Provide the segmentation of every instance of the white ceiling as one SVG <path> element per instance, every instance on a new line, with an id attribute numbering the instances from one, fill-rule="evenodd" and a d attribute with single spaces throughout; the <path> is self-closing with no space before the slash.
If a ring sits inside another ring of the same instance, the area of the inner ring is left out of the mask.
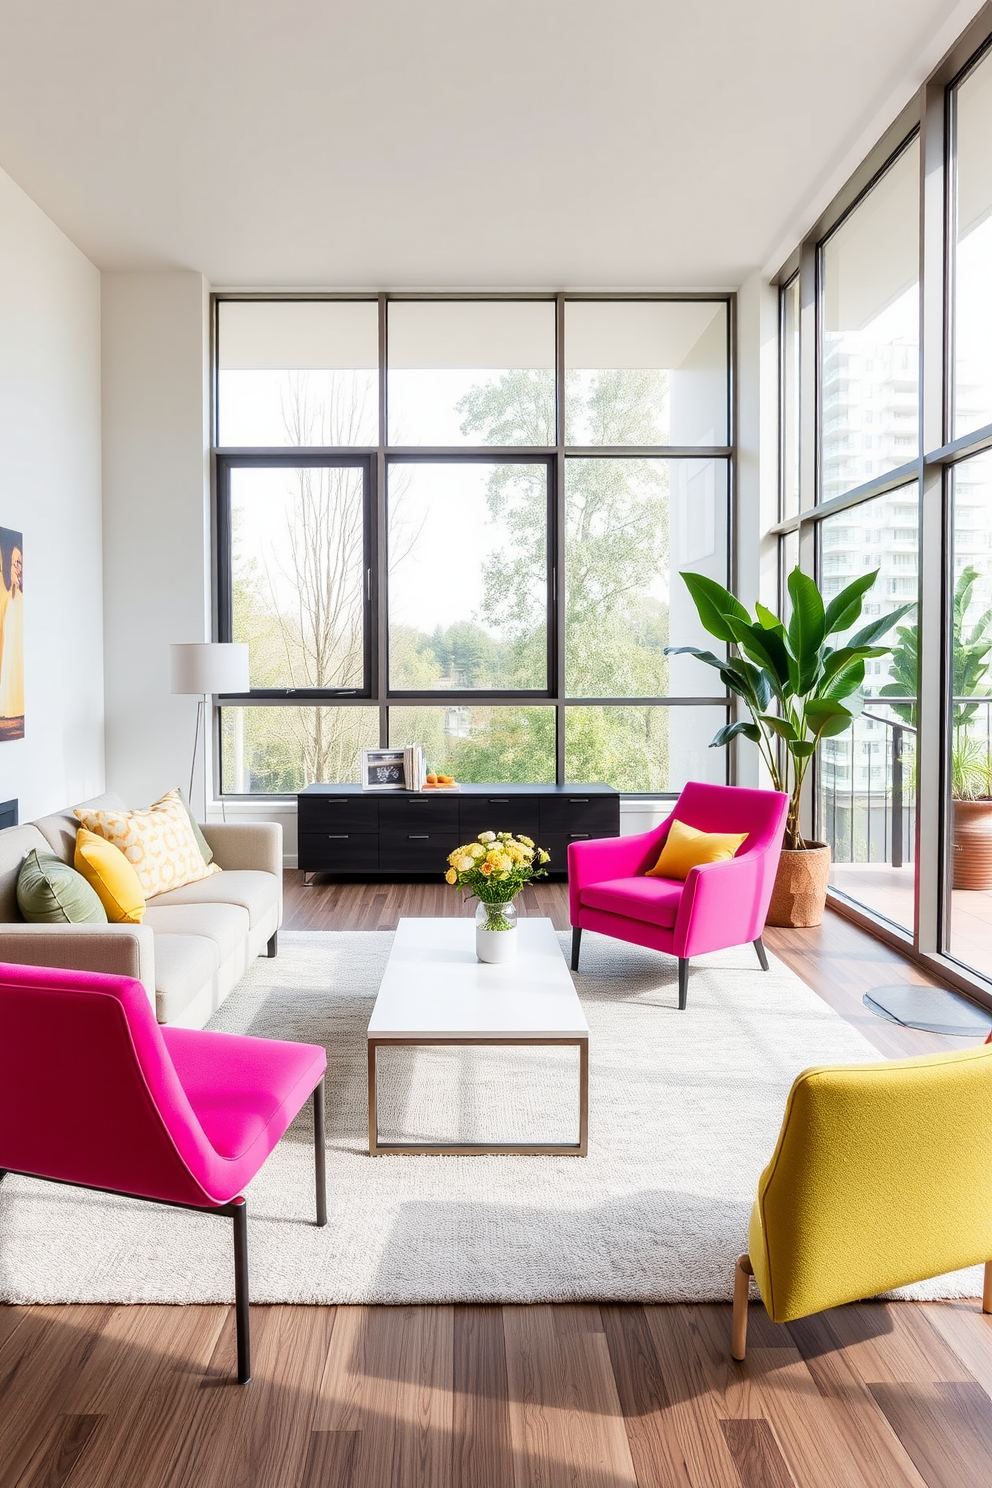
<path id="1" fill-rule="evenodd" d="M 436 287 L 733 287 L 768 259 L 892 97 L 910 90 L 948 22 L 947 0 L 591 0 L 138 0 L 0 0 L 0 164 L 99 267 L 112 269 L 193 268 L 223 286 Z"/>

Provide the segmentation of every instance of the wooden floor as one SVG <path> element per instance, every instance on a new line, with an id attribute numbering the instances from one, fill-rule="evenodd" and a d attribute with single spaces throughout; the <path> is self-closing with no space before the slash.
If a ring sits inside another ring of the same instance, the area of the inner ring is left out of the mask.
<path id="1" fill-rule="evenodd" d="M 992 1321 L 972 1303 L 855 1305 L 788 1327 L 776 1327 L 753 1305 L 746 1365 L 728 1360 L 729 1306 L 254 1307 L 254 1382 L 245 1389 L 231 1383 L 234 1349 L 232 1312 L 226 1307 L 0 1307 L 0 1488 L 414 1488 L 903 1488 L 988 1488 L 992 1480 Z M 961 1045 L 962 1041 L 908 1032 L 867 1015 L 859 999 L 872 986 L 927 979 L 851 924 L 830 913 L 820 931 L 767 931 L 768 946 L 890 1055 Z M 466 913 L 456 894 L 440 885 L 302 886 L 297 874 L 287 875 L 287 929 L 391 929 L 400 915 Z M 565 889 L 546 884 L 528 892 L 524 909 L 568 926 Z"/>

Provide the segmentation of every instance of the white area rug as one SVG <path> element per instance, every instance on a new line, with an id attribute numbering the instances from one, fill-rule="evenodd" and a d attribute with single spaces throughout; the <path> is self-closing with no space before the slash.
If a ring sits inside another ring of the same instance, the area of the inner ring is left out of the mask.
<path id="1" fill-rule="evenodd" d="M 780 962 L 763 974 L 750 947 L 701 957 L 692 964 L 687 1012 L 676 1011 L 675 962 L 586 932 L 577 984 L 592 1032 L 589 1157 L 368 1157 L 365 1029 L 391 941 L 386 933 L 284 933 L 278 960 L 259 960 L 210 1025 L 219 1029 L 326 1043 L 330 1058 L 327 1086 L 329 1224 L 323 1231 L 313 1225 L 312 1137 L 307 1108 L 248 1190 L 251 1293 L 256 1302 L 342 1303 L 523 1302 L 582 1300 L 704 1301 L 729 1299 L 734 1259 L 742 1249 L 759 1172 L 771 1155 L 792 1078 L 807 1065 L 882 1057 Z M 230 1222 L 10 1177 L 0 1183 L 0 1299 L 12 1302 L 230 1302 L 233 1296 Z M 389 1051 L 380 1057 L 383 1136 L 575 1140 L 576 1057 L 571 1050 L 444 1050 Z M 914 1297 L 978 1295 L 982 1272 L 978 1268 L 904 1291 Z"/>

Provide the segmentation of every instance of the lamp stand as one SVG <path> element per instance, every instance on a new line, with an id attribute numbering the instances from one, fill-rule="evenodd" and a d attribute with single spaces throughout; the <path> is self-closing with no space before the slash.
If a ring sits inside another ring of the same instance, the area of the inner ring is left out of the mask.
<path id="1" fill-rule="evenodd" d="M 193 748 L 191 760 L 189 791 L 188 797 L 190 809 L 195 814 L 196 809 L 193 796 L 194 783 L 197 754 L 202 732 L 205 748 L 205 720 L 207 701 L 207 695 L 205 694 L 198 699 Z M 203 814 L 204 820 L 206 816 L 206 761 L 204 756 L 203 767 L 204 801 Z"/>

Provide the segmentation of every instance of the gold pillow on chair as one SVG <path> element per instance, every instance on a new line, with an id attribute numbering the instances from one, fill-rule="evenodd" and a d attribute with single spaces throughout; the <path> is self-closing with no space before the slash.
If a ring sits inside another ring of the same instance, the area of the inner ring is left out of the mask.
<path id="1" fill-rule="evenodd" d="M 177 788 L 143 811 L 125 811 L 76 809 L 75 814 L 84 828 L 111 843 L 122 852 L 135 871 L 146 899 L 169 890 L 199 880 L 221 871 L 216 864 L 205 862 L 191 827 L 190 820 Z"/>
<path id="2" fill-rule="evenodd" d="M 654 867 L 647 870 L 647 875 L 684 880 L 692 867 L 732 859 L 749 834 L 704 833 L 674 818 L 659 857 Z"/>

